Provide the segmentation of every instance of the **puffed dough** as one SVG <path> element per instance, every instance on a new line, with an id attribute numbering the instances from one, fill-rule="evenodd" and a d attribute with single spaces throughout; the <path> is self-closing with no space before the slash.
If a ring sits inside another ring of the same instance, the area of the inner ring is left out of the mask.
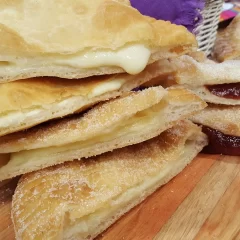
<path id="1" fill-rule="evenodd" d="M 83 240 L 91 240 L 106 229 L 125 213 L 138 204 L 162 185 L 166 183 L 185 168 L 207 143 L 207 139 L 199 127 L 187 121 L 183 121 L 177 123 L 174 127 L 161 134 L 161 135 L 146 142 L 124 148 L 93 158 L 81 161 L 74 161 L 39 171 L 23 176 L 20 181 L 13 197 L 12 210 L 12 216 L 17 240 L 70 240 L 74 239 Z"/>
<path id="2" fill-rule="evenodd" d="M 232 83 L 236 83 L 240 82 L 240 60 L 232 60 L 226 61 L 222 63 L 217 63 L 208 59 L 204 59 L 203 61 L 199 61 L 188 55 L 184 55 L 179 57 L 170 59 L 160 60 L 158 63 L 160 70 L 161 68 L 161 73 L 159 76 L 159 81 L 158 85 L 161 85 L 161 80 L 165 80 L 167 79 L 172 80 L 172 84 L 183 84 L 195 86 L 211 85 Z"/>
<path id="3" fill-rule="evenodd" d="M 64 162 L 98 155 L 115 149 L 142 142 L 152 138 L 158 135 L 175 124 L 179 120 L 184 119 L 190 116 L 206 107 L 206 103 L 198 97 L 185 89 L 180 89 L 172 88 L 165 90 L 161 87 L 155 87 L 138 92 L 134 92 L 120 98 L 108 101 L 95 107 L 83 115 L 77 115 L 33 128 L 26 131 L 7 135 L 0 138 L 0 153 L 11 153 L 9 161 L 4 164 L 0 167 L 0 180 L 2 180 Z"/>
<path id="4" fill-rule="evenodd" d="M 166 87 L 177 85 L 180 85 L 192 91 L 196 94 L 200 96 L 204 101 L 211 103 L 229 105 L 240 105 L 240 99 L 235 99 L 220 97 L 211 93 L 207 87 L 207 85 L 217 85 L 235 83 L 240 83 L 240 60 L 229 60 L 222 63 L 217 63 L 208 59 L 202 57 L 200 53 L 193 53 L 190 55 L 185 55 L 175 58 L 160 60 L 158 61 L 159 69 L 162 73 L 155 78 L 147 82 L 142 85 L 147 87 L 152 86 L 156 86 L 160 85 Z"/>
<path id="5" fill-rule="evenodd" d="M 196 38 L 182 26 L 178 26 L 165 21 L 157 20 L 140 14 L 137 10 L 130 6 L 128 1 L 104 0 L 43 0 L 39 1 L 27 0 L 16 0 L 14 1 L 1 1 L 0 6 L 0 82 L 10 81 L 40 76 L 55 76 L 63 78 L 83 78 L 95 75 L 102 75 L 123 72 L 134 74 L 141 72 L 147 65 L 159 59 L 179 55 L 196 49 Z"/>
<path id="6" fill-rule="evenodd" d="M 199 124 L 215 129 L 227 135 L 235 136 L 240 137 L 240 106 L 229 106 L 217 105 L 211 104 L 206 108 L 192 117 L 191 118 L 192 121 Z"/>
<path id="7" fill-rule="evenodd" d="M 121 95 L 137 87 L 143 83 L 161 74 L 161 70 L 158 66 L 158 62 L 156 62 L 147 66 L 145 70 L 136 75 L 131 75 L 124 73 L 112 75 L 107 75 L 95 77 L 90 77 L 87 79 L 77 80 L 70 80 L 47 77 L 38 78 L 23 80 L 0 84 L 0 136 L 19 131 L 47 121 L 51 119 L 59 118 L 77 112 L 81 112 L 99 102 L 111 99 Z"/>

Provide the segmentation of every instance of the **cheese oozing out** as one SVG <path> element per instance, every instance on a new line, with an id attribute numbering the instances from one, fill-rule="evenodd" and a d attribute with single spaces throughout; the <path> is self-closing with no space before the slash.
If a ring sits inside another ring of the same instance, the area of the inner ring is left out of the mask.
<path id="1" fill-rule="evenodd" d="M 138 44 L 136 45 L 132 45 L 121 49 L 116 51 L 112 51 L 108 50 L 109 51 L 88 52 L 82 55 L 77 55 L 73 57 L 70 57 L 56 61 L 57 64 L 63 65 L 67 65 L 72 67 L 91 68 L 103 66 L 117 66 L 123 68 L 127 73 L 132 74 L 136 74 L 140 72 L 147 66 L 151 53 L 149 49 L 143 45 Z"/>
<path id="2" fill-rule="evenodd" d="M 89 51 L 66 55 L 60 54 L 44 55 L 44 57 L 26 58 L 15 58 L 15 60 L 4 58 L 0 59 L 0 73 L 3 74 L 7 70 L 9 75 L 13 72 L 19 72 L 28 71 L 29 69 L 41 67 L 44 65 L 55 66 L 70 67 L 82 69 L 86 69 L 102 67 L 120 67 L 128 73 L 131 74 L 137 74 L 144 70 L 148 63 L 151 55 L 151 50 L 147 47 L 142 44 L 134 44 L 115 50 L 103 50 Z"/>

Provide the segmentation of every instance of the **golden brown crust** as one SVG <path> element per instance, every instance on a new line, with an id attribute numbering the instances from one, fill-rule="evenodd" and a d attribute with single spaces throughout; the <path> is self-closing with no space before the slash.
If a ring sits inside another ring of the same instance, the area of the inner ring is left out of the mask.
<path id="1" fill-rule="evenodd" d="M 84 79 L 65 79 L 50 77 L 41 77 L 22 80 L 12 82 L 8 83 L 0 84 L 0 116 L 9 112 L 20 110 L 32 109 L 33 108 L 39 106 L 43 107 L 50 104 L 57 103 L 71 97 L 77 96 L 88 97 L 92 98 L 92 92 L 95 88 L 104 83 L 110 83 L 115 81 L 119 81 L 123 80 L 123 86 L 120 86 L 120 90 L 121 89 L 127 88 L 127 90 L 131 90 L 131 88 L 127 87 L 131 82 L 131 86 L 135 87 L 139 86 L 142 82 L 152 78 L 161 73 L 158 68 L 158 63 L 155 63 L 148 66 L 144 71 L 137 75 L 133 76 L 125 73 L 112 75 L 98 76 L 94 76 Z"/>
<path id="2" fill-rule="evenodd" d="M 59 146 L 80 140 L 87 140 L 88 137 L 95 136 L 99 131 L 103 131 L 113 125 L 123 121 L 129 118 L 138 112 L 157 104 L 167 92 L 161 87 L 138 92 L 126 93 L 126 95 L 116 99 L 113 99 L 104 103 L 101 103 L 93 108 L 83 115 L 82 114 L 74 115 L 68 118 L 61 119 L 41 125 L 35 127 L 23 132 L 18 132 L 2 137 L 1 143 L 5 146 L 14 146 L 14 152 L 16 151 L 55 146 Z"/>
<path id="3" fill-rule="evenodd" d="M 0 108 L 0 121 L 9 116 L 8 125 L 4 126 L 0 126 L 0 136 L 25 129 L 50 119 L 62 117 L 66 115 L 81 111 L 101 101 L 104 101 L 118 96 L 157 76 L 161 73 L 161 69 L 158 68 L 158 62 L 156 62 L 147 66 L 144 71 L 137 75 L 131 75 L 124 73 L 116 75 L 101 76 L 95 77 L 90 77 L 86 79 L 78 80 L 70 80 L 47 77 L 23 80 L 2 84 L 0 86 L 0 99 L 1 103 Z M 56 105 L 63 101 L 69 100 L 73 97 L 80 97 L 71 105 L 69 104 L 65 105 Z M 25 117 L 12 121 L 12 113 L 19 113 L 20 111 Z M 30 114 L 36 110 L 41 110 L 40 114 L 31 119 L 27 119 L 27 114 Z M 113 84 L 114 82 L 117 86 L 117 89 L 107 90 L 107 86 L 100 87 L 108 83 Z M 104 88 L 104 92 L 98 95 L 94 96 L 94 88 Z"/>
<path id="4" fill-rule="evenodd" d="M 183 56 L 176 59 L 172 59 L 170 62 L 175 65 L 177 69 L 176 76 L 175 75 L 176 81 L 180 84 L 185 84 L 197 86 L 218 84 L 231 83 L 239 82 L 240 76 L 240 70 L 239 72 L 240 64 L 240 60 L 228 61 L 221 63 L 216 63 L 213 61 L 207 59 L 203 62 L 199 62 L 192 58 L 188 56 Z"/>
<path id="5" fill-rule="evenodd" d="M 44 148 L 54 146 L 60 146 L 79 141 L 87 140 L 91 136 L 96 136 L 97 133 L 109 128 L 114 124 L 118 124 L 132 117 L 139 112 L 152 107 L 160 102 L 166 94 L 165 99 L 169 105 L 175 105 L 182 106 L 193 103 L 199 103 L 200 107 L 204 108 L 206 106 L 204 102 L 200 100 L 200 98 L 188 91 L 182 88 L 169 88 L 168 92 L 161 87 L 154 87 L 138 92 L 132 92 L 132 93 L 96 106 L 84 115 L 76 115 L 68 118 L 62 119 L 37 126 L 26 131 L 14 133 L 0 138 L 0 152 L 5 153 L 40 148 Z"/>
<path id="6" fill-rule="evenodd" d="M 41 76 L 53 77 L 57 77 L 65 79 L 78 79 L 87 78 L 93 76 L 109 75 L 119 73 L 126 72 L 123 68 L 115 66 L 106 66 L 90 68 L 84 68 L 69 66 L 63 64 L 64 66 L 51 64 L 49 63 L 44 65 L 40 64 L 36 66 L 21 66 L 21 65 L 17 67 L 17 64 L 13 64 L 10 62 L 8 66 L 3 63 L 3 65 L 0 69 L 0 83 L 4 83 L 22 79 L 33 78 Z M 169 48 L 159 50 L 159 52 L 153 53 L 150 57 L 148 64 L 152 64 L 158 60 L 178 56 L 180 53 L 173 52 L 169 52 Z M 186 47 L 181 54 L 188 52 Z M 31 59 L 25 59 L 25 62 L 31 62 Z M 135 60 L 131 61 L 134 62 Z M 0 64 L 1 66 L 1 61 Z"/>
<path id="7" fill-rule="evenodd" d="M 207 142 L 206 137 L 199 128 L 187 121 L 183 121 L 178 123 L 175 127 L 161 134 L 160 136 L 143 143 L 114 151 L 97 157 L 82 161 L 76 161 L 53 167 L 30 174 L 25 175 L 21 180 L 17 188 L 13 198 L 12 211 L 12 216 L 17 239 L 27 240 L 40 239 L 46 239 L 50 240 L 57 239 L 87 239 L 92 239 L 98 234 L 104 230 L 118 218 L 134 206 L 143 200 L 160 186 L 168 181 L 183 169 L 203 147 Z M 103 218 L 101 214 L 104 210 L 108 212 Z M 125 195 L 130 190 L 135 190 L 129 195 Z M 84 222 L 85 227 L 83 230 L 80 224 Z M 72 227 L 75 227 L 75 231 L 71 231 Z M 91 217 L 96 220 L 92 222 Z"/>
<path id="8" fill-rule="evenodd" d="M 122 1 L 104 0 L 75 1 L 53 0 L 49 1 L 45 0 L 34 2 L 27 0 L 19 0 L 14 5 L 3 2 L 0 5 L 0 28 L 1 34 L 0 45 L 1 59 L 2 57 L 1 68 L 7 71 L 1 71 L 0 77 L 1 82 L 40 76 L 56 76 L 66 78 L 81 78 L 93 75 L 99 75 L 117 73 L 125 71 L 118 66 L 107 66 L 103 65 L 92 69 L 85 69 L 78 67 L 70 67 L 54 62 L 65 57 L 77 56 L 77 54 L 85 53 L 90 51 L 111 50 L 116 50 L 134 44 L 142 44 L 151 49 L 152 54 L 150 58 L 149 63 L 153 62 L 160 58 L 164 58 L 174 54 L 177 55 L 191 51 L 196 48 L 196 41 L 194 36 L 183 27 L 174 25 L 169 22 L 154 19 L 141 15 L 138 11 Z M 25 64 L 23 68 L 21 64 Z"/>
<path id="9" fill-rule="evenodd" d="M 159 60 L 158 63 L 162 74 L 158 76 L 159 81 L 156 80 L 154 84 L 158 84 L 161 85 L 163 80 L 168 80 L 174 84 L 177 82 L 179 84 L 183 84 L 195 86 L 212 85 L 217 84 L 232 83 L 236 83 L 240 81 L 240 60 L 232 60 L 226 61 L 222 63 L 217 63 L 213 61 L 206 59 L 203 61 L 197 61 L 202 60 L 200 57 L 192 55 L 197 58 L 197 60 L 192 57 L 187 55 L 185 55 L 175 58 L 171 58 L 167 60 Z"/>
<path id="10" fill-rule="evenodd" d="M 0 6 L 0 27 L 1 33 L 0 46 L 1 54 L 12 52 L 15 55 L 30 55 L 51 53 L 64 54 L 74 53 L 88 49 L 116 49 L 124 46 L 129 43 L 144 43 L 153 48 L 164 46 L 170 46 L 175 47 L 180 46 L 195 45 L 196 41 L 193 36 L 183 27 L 174 25 L 169 22 L 159 21 L 142 15 L 135 9 L 122 2 L 110 0 L 91 0 L 87 1 L 81 0 L 77 1 L 73 0 L 68 1 L 60 0 L 43 0 L 40 2 L 33 2 L 29 0 L 18 0 L 16 4 L 12 5 L 8 3 L 2 2 Z"/>
<path id="11" fill-rule="evenodd" d="M 2 139 L 0 146 L 1 152 L 7 152 L 18 151 L 24 149 L 33 149 L 12 153 L 8 162 L 1 166 L 0 171 L 0 180 L 7 179 L 19 175 L 75 159 L 81 160 L 83 158 L 94 156 L 120 148 L 142 142 L 157 136 L 167 129 L 171 127 L 178 121 L 186 118 L 203 109 L 207 105 L 199 97 L 184 89 L 169 89 L 167 95 L 163 98 L 164 90 L 157 88 L 149 89 L 137 94 L 125 98 L 125 103 L 117 104 L 117 100 L 111 101 L 92 110 L 83 117 L 64 120 L 52 125 L 33 130 L 27 134 L 21 134 L 9 137 L 7 136 Z M 118 103 L 122 102 L 121 98 Z"/>
<path id="12" fill-rule="evenodd" d="M 209 91 L 207 87 L 203 86 L 185 85 L 182 86 L 190 90 L 196 94 L 206 102 L 209 103 L 217 104 L 228 105 L 237 106 L 235 105 L 240 105 L 240 100 L 238 99 L 234 99 L 222 97 L 220 97 L 216 95 Z"/>
<path id="13" fill-rule="evenodd" d="M 218 130 L 223 133 L 229 135 L 236 136 L 240 137 L 240 106 L 229 106 L 213 105 L 209 105 L 209 106 L 191 118 L 194 122 L 202 125 L 210 127 L 210 128 Z"/>
<path id="14" fill-rule="evenodd" d="M 224 60 L 239 59 L 240 57 L 240 16 L 236 16 L 233 20 L 228 27 L 219 33 L 217 37 L 213 51 L 213 56 L 214 54 L 215 59 L 221 62 L 226 61 Z"/>
<path id="15" fill-rule="evenodd" d="M 232 105 L 240 105 L 240 100 L 236 99 L 226 98 L 217 96 L 212 93 L 208 90 L 207 85 L 216 85 L 221 84 L 240 83 L 240 60 L 229 60 L 222 63 L 217 63 L 206 58 L 200 53 L 190 53 L 192 54 L 180 56 L 181 57 L 173 58 L 158 61 L 159 68 L 161 71 L 160 75 L 143 84 L 144 88 L 145 87 L 162 85 L 164 88 L 172 86 L 189 89 L 200 97 L 205 101 L 211 103 L 217 104 Z"/>
<path id="16" fill-rule="evenodd" d="M 80 79 L 72 80 L 68 80 L 64 79 L 47 77 L 22 80 L 17 81 L 3 84 L 0 85 L 0 101 L 1 99 L 0 115 L 5 114 L 9 112 L 34 108 L 36 106 L 42 106 L 57 103 L 64 100 L 74 96 L 78 96 L 87 97 L 95 87 L 104 82 L 110 82 L 122 75 L 115 75 L 111 76 L 92 77 L 88 79 L 78 80 Z M 123 78 L 128 74 L 122 74 Z"/>

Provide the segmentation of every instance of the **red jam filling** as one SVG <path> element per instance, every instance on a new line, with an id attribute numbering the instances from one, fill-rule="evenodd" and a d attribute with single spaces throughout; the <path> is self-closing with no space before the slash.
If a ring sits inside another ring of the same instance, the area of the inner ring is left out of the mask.
<path id="1" fill-rule="evenodd" d="M 207 153 L 216 154 L 222 154 L 227 155 L 240 156 L 240 137 L 223 134 L 223 133 L 217 130 L 210 128 L 211 127 L 202 126 L 202 129 L 204 133 L 208 136 L 209 140 L 209 145 L 204 148 L 203 152 Z"/>
<path id="2" fill-rule="evenodd" d="M 231 99 L 236 99 L 236 100 L 240 99 L 240 83 L 229 83 L 231 84 L 227 84 L 211 85 L 207 85 L 206 88 L 213 94 L 219 97 L 221 97 Z"/>

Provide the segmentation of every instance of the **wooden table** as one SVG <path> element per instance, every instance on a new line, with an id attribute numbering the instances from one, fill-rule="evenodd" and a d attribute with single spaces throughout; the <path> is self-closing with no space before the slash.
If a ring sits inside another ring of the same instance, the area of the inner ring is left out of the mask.
<path id="1" fill-rule="evenodd" d="M 170 182 L 161 188 L 147 199 L 143 203 L 136 207 L 122 218 L 98 238 L 98 240 L 191 240 L 240 240 L 240 157 L 234 157 L 214 155 L 203 155 L 201 154 L 181 173 Z M 14 240 L 14 235 L 13 228 L 10 217 L 10 211 L 11 197 L 17 181 L 13 180 L 0 186 L 0 240 Z"/>

